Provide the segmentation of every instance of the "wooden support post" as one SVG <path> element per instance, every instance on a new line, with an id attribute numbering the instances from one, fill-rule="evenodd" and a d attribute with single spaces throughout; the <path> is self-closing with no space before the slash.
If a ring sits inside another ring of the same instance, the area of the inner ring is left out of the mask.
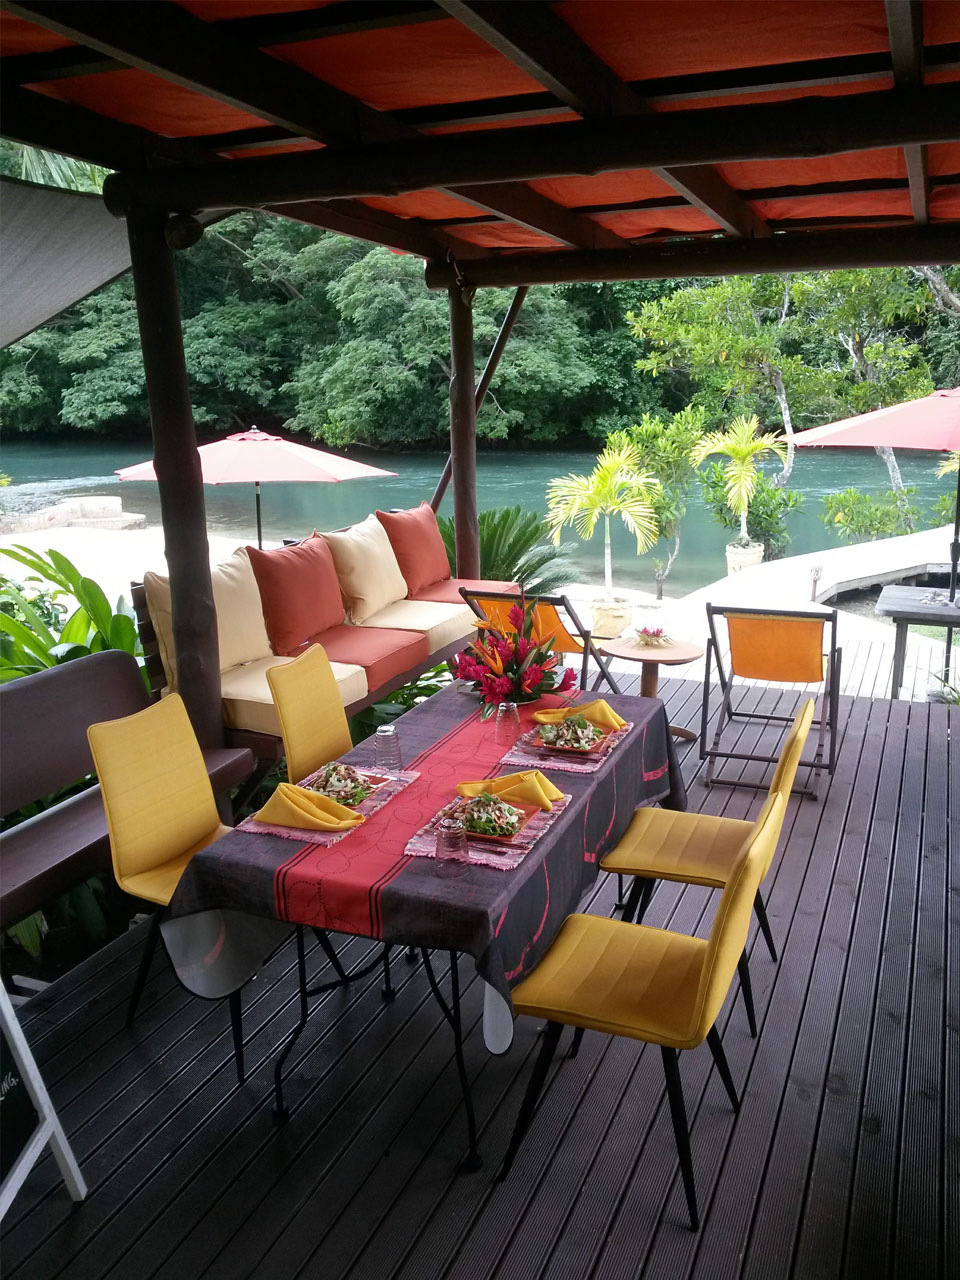
<path id="1" fill-rule="evenodd" d="M 528 286 L 520 286 L 516 290 L 508 311 L 505 316 L 475 392 L 475 413 L 478 413 L 484 400 L 528 290 Z M 449 454 L 430 504 L 435 513 L 438 510 L 447 489 L 452 473 L 452 455 Z"/>
<path id="2" fill-rule="evenodd" d="M 212 592 L 202 478 L 186 372 L 173 253 L 165 238 L 166 215 L 135 205 L 127 216 L 132 268 L 154 448 L 154 465 L 158 483 L 166 556 L 169 572 L 178 687 L 202 747 L 222 746 L 223 736 L 216 612 Z"/>
<path id="3" fill-rule="evenodd" d="M 473 320 L 472 306 L 474 290 L 455 284 L 448 290 L 451 343 L 450 419 L 451 467 L 454 489 L 454 515 L 457 576 L 476 579 L 480 576 L 479 541 L 476 489 L 476 415 Z"/>

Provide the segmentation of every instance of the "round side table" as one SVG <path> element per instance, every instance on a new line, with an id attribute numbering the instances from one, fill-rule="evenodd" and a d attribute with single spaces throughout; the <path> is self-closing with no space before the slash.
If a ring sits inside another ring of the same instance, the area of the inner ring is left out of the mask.
<path id="1" fill-rule="evenodd" d="M 667 645 L 655 646 L 643 645 L 636 641 L 624 638 L 599 642 L 600 651 L 603 655 L 641 663 L 641 697 L 657 697 L 660 665 L 681 665 L 694 661 L 703 656 L 704 651 L 701 646 L 685 642 L 672 642 Z M 670 725 L 671 733 L 685 741 L 695 741 L 697 735 L 688 729 Z"/>

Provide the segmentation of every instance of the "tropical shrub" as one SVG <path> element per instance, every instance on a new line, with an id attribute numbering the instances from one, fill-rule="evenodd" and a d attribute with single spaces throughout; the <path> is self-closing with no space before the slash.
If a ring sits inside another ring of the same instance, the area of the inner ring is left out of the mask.
<path id="1" fill-rule="evenodd" d="M 545 595 L 556 591 L 571 579 L 573 570 L 567 553 L 554 547 L 545 541 L 549 531 L 541 516 L 518 506 L 490 509 L 479 513 L 480 577 L 488 580 L 521 582 L 530 592 Z M 438 519 L 452 574 L 456 573 L 454 522 L 449 516 Z"/>
<path id="2" fill-rule="evenodd" d="M 855 488 L 848 488 L 823 498 L 823 522 L 836 530 L 841 537 L 854 542 L 872 540 L 910 533 L 916 528 L 920 515 L 919 509 L 908 501 L 916 489 L 908 488 L 903 491 L 907 501 L 903 502 L 895 491 L 889 490 L 879 498 L 872 497 Z"/>
<path id="3" fill-rule="evenodd" d="M 4 682 L 107 649 L 120 649 L 139 657 L 143 655 L 133 611 L 122 595 L 112 609 L 100 585 L 82 574 L 69 559 L 51 548 L 46 556 L 23 545 L 0 548 L 0 552 L 31 571 L 21 584 L 0 574 L 0 682 Z"/>
<path id="4" fill-rule="evenodd" d="M 559 545 L 562 529 L 571 524 L 583 542 L 591 539 L 602 517 L 604 533 L 604 581 L 608 597 L 612 591 L 611 516 L 619 516 L 630 533 L 635 537 L 638 556 L 648 549 L 657 541 L 658 529 L 653 497 L 660 483 L 642 468 L 640 447 L 624 430 L 611 434 L 590 475 L 571 474 L 551 480 L 547 489 L 548 523 L 555 544 Z"/>
<path id="5" fill-rule="evenodd" d="M 713 431 L 706 434 L 693 450 L 692 459 L 698 465 L 712 455 L 720 455 L 728 460 L 719 465 L 726 506 L 739 521 L 739 537 L 735 540 L 742 546 L 750 543 L 748 515 L 760 482 L 759 462 L 767 456 L 775 456 L 783 460 L 787 454 L 782 438 L 771 432 L 761 433 L 758 416 L 737 415 L 726 431 Z"/>
<path id="6" fill-rule="evenodd" d="M 786 521 L 788 515 L 802 506 L 802 493 L 775 485 L 763 473 L 759 473 L 747 516 L 747 531 L 749 539 L 763 544 L 765 560 L 774 560 L 784 556 L 791 540 Z M 700 482 L 705 505 L 721 526 L 736 531 L 740 526 L 739 517 L 732 512 L 727 501 L 727 481 L 722 463 L 715 463 L 700 473 Z"/>

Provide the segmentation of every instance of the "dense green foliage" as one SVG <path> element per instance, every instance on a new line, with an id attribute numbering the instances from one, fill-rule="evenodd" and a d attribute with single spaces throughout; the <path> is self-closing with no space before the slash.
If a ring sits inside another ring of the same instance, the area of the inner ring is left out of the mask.
<path id="1" fill-rule="evenodd" d="M 0 574 L 0 682 L 5 682 L 107 649 L 120 649 L 138 656 L 142 654 L 134 612 L 122 596 L 113 609 L 99 584 L 82 575 L 69 559 L 51 548 L 46 557 L 25 546 L 0 547 L 0 553 L 30 571 L 21 583 Z"/>
<path id="2" fill-rule="evenodd" d="M 514 507 L 483 510 L 479 515 L 480 578 L 496 581 L 519 582 L 529 591 L 539 594 L 550 594 L 572 579 L 572 567 L 566 550 L 547 543 L 549 531 L 543 519 L 537 513 Z M 448 517 L 440 517 L 438 521 L 453 575 L 456 571 L 454 521 Z"/>
<path id="3" fill-rule="evenodd" d="M 898 494 L 891 490 L 880 496 L 868 495 L 855 488 L 849 488 L 826 496 L 823 500 L 824 511 L 822 517 L 824 523 L 833 528 L 844 539 L 855 542 L 905 534 L 915 530 L 922 513 L 911 501 L 916 491 L 911 488 L 904 489 L 898 499 Z"/>
<path id="4" fill-rule="evenodd" d="M 288 426 L 334 446 L 357 444 L 386 449 L 439 447 L 448 432 L 449 337 L 446 296 L 425 290 L 421 261 L 252 211 L 211 226 L 197 245 L 177 256 L 183 318 L 184 347 L 197 424 L 208 433 L 248 426 Z M 662 406 L 659 384 L 635 374 L 636 346 L 623 321 L 625 310 L 664 293 L 666 286 L 657 283 L 531 289 L 478 420 L 480 438 L 536 444 L 585 435 L 597 438 Z M 87 430 L 127 434 L 146 431 L 148 413 L 131 280 L 123 277 L 0 354 L 0 411 L 7 427 L 18 431 Z M 510 290 L 480 290 L 474 307 L 478 367 L 489 352 L 512 295 Z"/>

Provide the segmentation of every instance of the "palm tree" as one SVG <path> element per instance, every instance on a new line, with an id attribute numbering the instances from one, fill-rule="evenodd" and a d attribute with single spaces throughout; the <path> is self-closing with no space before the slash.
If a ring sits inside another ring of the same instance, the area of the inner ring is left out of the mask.
<path id="1" fill-rule="evenodd" d="M 960 450 L 949 451 L 947 456 L 939 465 L 936 473 L 938 477 L 943 477 L 949 474 L 956 474 L 960 468 Z"/>
<path id="2" fill-rule="evenodd" d="M 641 469 L 640 449 L 623 430 L 611 434 L 590 475 L 569 475 L 551 480 L 547 492 L 547 524 L 551 531 L 554 544 L 559 544 L 563 527 L 572 524 L 583 541 L 591 539 L 601 516 L 604 522 L 604 581 L 608 596 L 612 591 L 612 567 L 610 517 L 619 515 L 626 527 L 636 537 L 637 555 L 641 554 L 657 541 L 658 527 L 653 505 L 653 491 L 660 483 Z"/>
<path id="3" fill-rule="evenodd" d="M 759 471 L 758 463 L 769 454 L 784 460 L 786 454 L 784 438 L 771 432 L 758 434 L 760 425 L 757 415 L 746 416 L 740 415 L 734 419 L 726 431 L 714 431 L 707 433 L 691 452 L 691 459 L 699 466 L 709 455 L 718 454 L 728 459 L 724 467 L 727 506 L 740 520 L 740 543 L 746 546 L 750 541 L 747 526 L 747 517 L 750 503 L 755 493 Z"/>

